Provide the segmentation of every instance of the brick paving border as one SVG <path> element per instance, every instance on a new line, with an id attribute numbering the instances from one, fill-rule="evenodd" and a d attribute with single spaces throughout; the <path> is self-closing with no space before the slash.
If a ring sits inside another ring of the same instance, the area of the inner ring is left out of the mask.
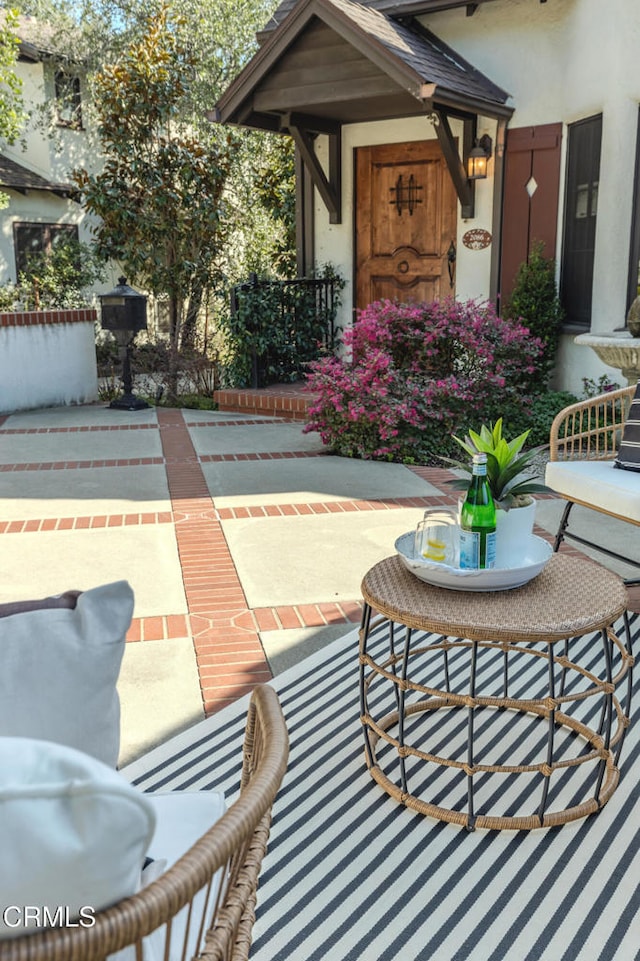
<path id="1" fill-rule="evenodd" d="M 176 538 L 205 712 L 210 715 L 272 676 L 232 558 L 182 411 L 158 409 L 157 414 L 173 512 Z"/>
<path id="2" fill-rule="evenodd" d="M 0 431 L 5 435 L 159 429 L 163 457 L 24 463 L 0 465 L 1 472 L 164 465 L 173 509 L 168 511 L 0 521 L 0 535 L 63 530 L 82 530 L 115 527 L 173 523 L 181 566 L 188 613 L 134 618 L 126 638 L 129 643 L 148 643 L 157 640 L 192 637 L 205 713 L 210 715 L 272 676 L 259 636 L 259 632 L 360 623 L 362 605 L 360 600 L 249 608 L 220 522 L 253 517 L 261 518 L 456 505 L 459 493 L 441 488 L 455 474 L 441 467 L 411 467 L 412 472 L 439 490 L 432 496 L 341 500 L 215 508 L 201 465 L 216 461 L 266 460 L 326 456 L 324 451 L 261 452 L 246 454 L 197 455 L 189 430 L 200 427 L 218 427 L 265 423 L 264 419 L 246 417 L 223 421 L 188 421 L 188 411 L 157 409 L 157 423 L 38 428 L 4 428 L 8 415 L 0 415 Z M 538 527 L 536 533 L 553 543 L 554 536 Z M 572 544 L 564 544 L 562 550 L 580 553 Z"/>

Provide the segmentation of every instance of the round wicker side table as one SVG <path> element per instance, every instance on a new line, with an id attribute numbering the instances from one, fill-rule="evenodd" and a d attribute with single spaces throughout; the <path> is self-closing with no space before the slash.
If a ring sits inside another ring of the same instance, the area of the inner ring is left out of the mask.
<path id="1" fill-rule="evenodd" d="M 626 612 L 628 595 L 619 576 L 584 558 L 554 554 L 544 571 L 528 584 L 514 590 L 481 593 L 459 592 L 428 585 L 406 570 L 397 556 L 386 558 L 368 571 L 361 585 L 365 603 L 360 638 L 360 704 L 367 766 L 373 779 L 397 801 L 424 814 L 471 829 L 527 829 L 560 825 L 599 811 L 612 795 L 619 780 L 618 761 L 630 717 L 632 652 Z M 626 629 L 620 638 L 613 626 L 622 616 Z"/>

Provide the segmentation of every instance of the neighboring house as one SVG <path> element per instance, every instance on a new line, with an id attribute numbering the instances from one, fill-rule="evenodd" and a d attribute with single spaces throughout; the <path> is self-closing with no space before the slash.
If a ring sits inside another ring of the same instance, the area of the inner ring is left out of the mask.
<path id="1" fill-rule="evenodd" d="M 640 44 L 640 5 L 634 0 L 530 0 L 284 0 L 260 36 L 261 48 L 220 99 L 214 112 L 217 120 L 292 135 L 298 148 L 298 261 L 301 274 L 315 264 L 332 261 L 348 279 L 344 323 L 354 310 L 378 298 L 429 299 L 451 295 L 501 301 L 509 296 L 518 267 L 536 241 L 543 242 L 547 256 L 555 256 L 567 320 L 558 354 L 556 385 L 582 391 L 582 376 L 597 377 L 606 369 L 590 349 L 572 343 L 577 332 L 609 332 L 624 327 L 627 310 L 638 290 L 640 251 L 640 173 L 639 150 L 640 80 L 636 57 Z M 486 179 L 469 179 L 470 153 L 485 147 Z"/>
<path id="2" fill-rule="evenodd" d="M 0 152 L 0 191 L 8 197 L 8 205 L 0 209 L 0 284 L 15 283 L 31 252 L 48 251 L 62 233 L 86 242 L 90 240 L 90 223 L 76 197 L 69 172 L 76 166 L 88 167 L 99 159 L 87 129 L 86 88 L 82 63 L 55 54 L 47 27 L 28 17 L 20 17 L 18 22 L 19 54 L 15 69 L 22 82 L 22 99 L 30 118 L 17 144 L 3 146 Z M 90 402 L 98 397 L 95 339 L 95 309 L 5 311 L 0 318 L 0 412 Z"/>
<path id="3" fill-rule="evenodd" d="M 46 28 L 30 17 L 20 16 L 17 30 L 20 42 L 16 72 L 23 84 L 22 94 L 25 108 L 32 115 L 21 141 L 11 146 L 5 145 L 0 154 L 0 190 L 9 196 L 9 206 L 0 211 L 0 283 L 15 282 L 29 252 L 48 249 L 58 233 L 70 234 L 85 243 L 90 240 L 90 223 L 76 197 L 70 178 L 70 170 L 77 166 L 91 166 L 95 153 L 95 144 L 91 149 L 86 122 L 87 89 L 81 64 L 57 56 L 48 48 Z M 43 124 L 45 110 L 53 121 L 53 133 L 49 137 Z"/>

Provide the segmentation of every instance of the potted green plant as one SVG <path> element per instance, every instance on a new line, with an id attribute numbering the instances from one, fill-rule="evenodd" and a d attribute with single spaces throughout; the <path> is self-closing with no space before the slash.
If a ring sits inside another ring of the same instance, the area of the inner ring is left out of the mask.
<path id="1" fill-rule="evenodd" d="M 512 565 L 522 553 L 532 532 L 535 514 L 535 501 L 532 494 L 549 493 L 549 488 L 531 475 L 532 463 L 542 448 L 535 448 L 522 452 L 530 430 L 525 431 L 510 441 L 505 438 L 502 429 L 503 425 L 501 417 L 491 426 L 482 425 L 479 432 L 470 430 L 464 439 L 452 437 L 469 456 L 467 461 L 443 458 L 449 464 L 465 472 L 468 476 L 457 478 L 449 483 L 455 489 L 466 492 L 470 484 L 472 471 L 471 462 L 474 453 L 481 452 L 487 454 L 487 475 L 491 492 L 497 509 L 497 549 L 496 564 L 500 567 Z"/>

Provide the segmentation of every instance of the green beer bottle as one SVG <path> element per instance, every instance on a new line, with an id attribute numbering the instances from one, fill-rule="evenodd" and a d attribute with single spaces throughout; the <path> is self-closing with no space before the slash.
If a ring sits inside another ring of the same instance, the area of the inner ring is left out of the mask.
<path id="1" fill-rule="evenodd" d="M 495 567 L 496 541 L 496 512 L 487 477 L 487 455 L 483 453 L 473 454 L 472 479 L 461 511 L 460 524 L 460 569 L 488 569 Z"/>

